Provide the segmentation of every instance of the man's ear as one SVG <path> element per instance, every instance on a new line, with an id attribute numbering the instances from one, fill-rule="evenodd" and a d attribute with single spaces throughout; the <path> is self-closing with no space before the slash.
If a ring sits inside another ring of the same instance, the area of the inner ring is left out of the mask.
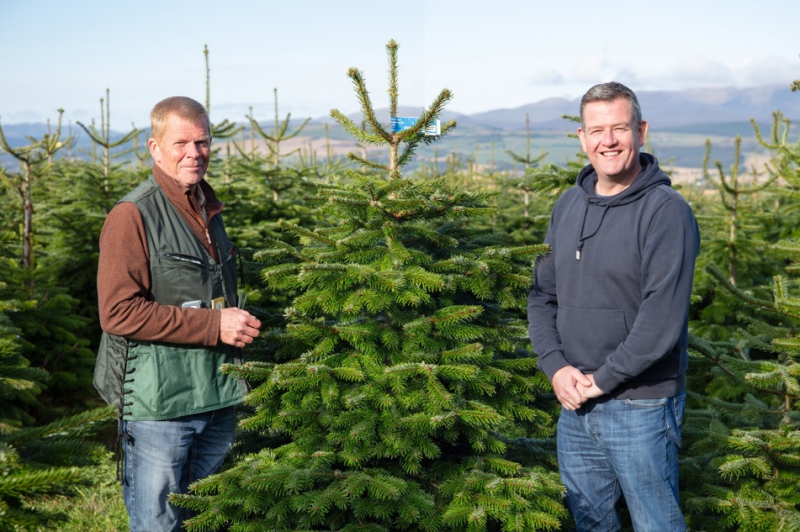
<path id="1" fill-rule="evenodd" d="M 159 146 L 154 138 L 150 138 L 148 141 L 148 146 L 152 157 L 155 162 L 160 163 L 161 161 L 161 152 Z"/>
<path id="2" fill-rule="evenodd" d="M 638 135 L 639 133 L 639 147 L 644 146 L 649 126 L 645 120 L 642 120 L 639 126 Z"/>
<path id="3" fill-rule="evenodd" d="M 588 154 L 588 153 L 585 142 L 585 136 L 583 131 L 581 127 L 580 126 L 577 130 L 577 134 L 580 141 L 583 152 Z"/>

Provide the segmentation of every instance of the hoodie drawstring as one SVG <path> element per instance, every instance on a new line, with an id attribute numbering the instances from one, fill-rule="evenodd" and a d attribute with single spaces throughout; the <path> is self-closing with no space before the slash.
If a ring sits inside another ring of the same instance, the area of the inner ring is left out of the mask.
<path id="1" fill-rule="evenodd" d="M 581 255 L 581 251 L 585 241 L 597 234 L 602 224 L 604 218 L 610 206 L 609 205 L 605 205 L 599 221 L 595 229 L 592 233 L 585 236 L 583 234 L 585 228 L 585 224 L 590 203 L 587 198 L 586 204 L 583 215 L 583 219 L 581 223 L 581 231 L 576 252 L 576 260 L 580 261 Z"/>

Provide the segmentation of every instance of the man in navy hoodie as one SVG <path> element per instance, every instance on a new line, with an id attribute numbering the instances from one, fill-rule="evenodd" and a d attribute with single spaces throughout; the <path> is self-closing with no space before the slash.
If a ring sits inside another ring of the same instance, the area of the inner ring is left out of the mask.
<path id="1" fill-rule="evenodd" d="M 552 252 L 536 261 L 533 289 L 528 300 L 529 332 L 539 367 L 548 375 L 562 407 L 557 434 L 558 457 L 562 480 L 567 489 L 566 502 L 579 531 L 618 530 L 621 526 L 617 509 L 623 496 L 637 532 L 686 531 L 678 496 L 678 456 L 685 399 L 685 372 L 687 367 L 688 312 L 695 261 L 700 239 L 695 217 L 686 201 L 676 192 L 652 155 L 639 152 L 648 129 L 635 94 L 622 84 L 614 82 L 593 86 L 582 98 L 578 136 L 591 164 L 582 170 L 575 185 L 561 196 L 552 213 L 546 240 Z"/>

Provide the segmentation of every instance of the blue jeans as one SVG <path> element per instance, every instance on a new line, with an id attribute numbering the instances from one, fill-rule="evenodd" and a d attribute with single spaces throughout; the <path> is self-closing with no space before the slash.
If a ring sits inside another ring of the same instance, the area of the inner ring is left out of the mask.
<path id="1" fill-rule="evenodd" d="M 558 424 L 557 440 L 558 458 L 562 481 L 567 488 L 566 503 L 579 532 L 600 531 L 606 532 L 619 530 L 621 526 L 618 510 L 621 495 L 625 500 L 636 532 L 683 532 L 687 528 L 679 506 L 678 477 L 678 452 L 680 445 L 685 393 L 671 398 L 655 399 L 619 399 L 591 400 L 575 411 L 562 409 Z"/>
<path id="2" fill-rule="evenodd" d="M 135 532 L 181 531 L 181 523 L 191 515 L 189 511 L 169 504 L 167 498 L 169 493 L 186 493 L 190 483 L 216 472 L 232 445 L 235 433 L 236 417 L 235 407 L 227 407 L 219 410 L 162 421 L 122 421 L 124 461 L 123 497 L 130 520 L 130 531 Z"/>

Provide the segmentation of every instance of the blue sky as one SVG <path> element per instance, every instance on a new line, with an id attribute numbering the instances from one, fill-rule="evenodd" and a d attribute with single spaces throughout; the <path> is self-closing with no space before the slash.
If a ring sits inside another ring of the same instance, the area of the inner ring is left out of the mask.
<path id="1" fill-rule="evenodd" d="M 273 116 L 273 87 L 278 88 L 281 113 L 298 118 L 326 116 L 332 107 L 350 113 L 359 108 L 345 71 L 354 65 L 364 73 L 376 107 L 387 106 L 385 44 L 393 37 L 400 45 L 400 104 L 420 107 L 429 103 L 444 86 L 456 95 L 448 109 L 465 113 L 516 107 L 551 97 L 576 98 L 594 83 L 616 79 L 638 90 L 787 84 L 800 77 L 800 40 L 796 27 L 800 14 L 800 1 L 691 0 L 598 2 L 575 0 L 408 0 L 386 3 L 375 0 L 194 1 L 187 2 L 139 0 L 132 2 L 81 0 L 72 1 L 0 0 L 0 124 L 55 120 L 58 108 L 65 108 L 65 121 L 100 121 L 99 100 L 109 87 L 113 130 L 147 126 L 149 109 L 163 97 L 181 94 L 205 101 L 204 44 L 210 48 L 212 120 L 242 120 L 251 105 L 257 118 L 265 120 Z"/>

